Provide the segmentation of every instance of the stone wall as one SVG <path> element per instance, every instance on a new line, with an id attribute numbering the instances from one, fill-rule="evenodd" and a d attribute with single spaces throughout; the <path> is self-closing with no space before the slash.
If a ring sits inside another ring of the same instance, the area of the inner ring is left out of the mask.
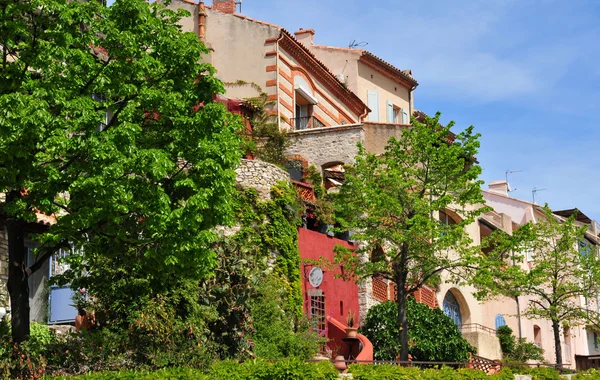
<path id="1" fill-rule="evenodd" d="M 358 292 L 359 312 L 360 318 L 359 325 L 363 324 L 366 318 L 369 309 L 374 306 L 381 302 L 373 297 L 372 286 L 372 278 L 368 278 L 358 283 Z"/>
<path id="2" fill-rule="evenodd" d="M 245 189 L 248 188 L 253 188 L 257 190 L 260 197 L 265 200 L 271 199 L 270 190 L 278 182 L 283 180 L 288 182 L 290 179 L 289 174 L 284 170 L 272 164 L 257 160 L 250 160 L 242 159 L 240 165 L 236 170 L 237 176 L 236 180 L 238 186 Z"/>
<path id="3" fill-rule="evenodd" d="M 356 144 L 359 142 L 364 142 L 364 131 L 361 125 L 356 126 L 345 126 L 314 129 L 293 132 L 289 135 L 293 142 L 286 152 L 287 156 L 292 156 L 297 155 L 302 157 L 306 160 L 320 169 L 324 164 L 341 162 L 347 164 L 353 163 L 358 151 Z"/>

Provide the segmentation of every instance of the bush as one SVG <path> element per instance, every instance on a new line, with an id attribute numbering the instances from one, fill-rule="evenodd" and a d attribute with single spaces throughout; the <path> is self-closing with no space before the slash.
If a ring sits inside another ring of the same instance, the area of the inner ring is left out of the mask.
<path id="1" fill-rule="evenodd" d="M 503 368 L 499 374 L 487 375 L 482 371 L 464 368 L 456 370 L 448 367 L 443 367 L 439 369 L 428 369 L 422 370 L 416 367 L 403 367 L 392 365 L 362 365 L 354 364 L 349 367 L 348 372 L 352 374 L 354 380 L 401 380 L 399 379 L 424 380 L 443 379 L 448 380 L 514 380 L 514 374 L 527 374 L 532 376 L 532 380 L 547 380 L 560 379 L 559 372 L 552 368 L 520 368 L 512 371 L 508 368 Z M 595 375 L 599 373 L 595 371 L 589 373 Z"/>
<path id="2" fill-rule="evenodd" d="M 326 340 L 310 330 L 308 320 L 297 321 L 295 311 L 290 307 L 288 283 L 274 274 L 263 279 L 256 287 L 257 293 L 250 302 L 250 309 L 253 321 L 254 331 L 252 337 L 254 344 L 254 352 L 258 358 L 277 359 L 295 357 L 301 359 L 312 359 L 318 352 Z"/>
<path id="3" fill-rule="evenodd" d="M 424 361 L 466 362 L 469 358 L 469 353 L 477 351 L 463 337 L 452 320 L 439 309 L 432 309 L 425 305 L 417 302 L 410 297 L 407 301 L 407 317 L 409 325 L 409 351 L 415 360 Z M 374 359 L 379 360 L 395 360 L 400 352 L 400 333 L 397 323 L 397 305 L 390 301 L 382 303 L 371 308 L 368 313 L 365 322 L 360 328 L 360 332 L 366 336 L 374 345 Z"/>
<path id="4" fill-rule="evenodd" d="M 523 338 L 517 342 L 515 337 L 511 328 L 507 326 L 502 326 L 497 329 L 497 335 L 499 339 L 504 359 L 506 362 L 524 363 L 530 360 L 539 361 L 543 361 L 544 350 L 540 347 L 530 342 L 528 342 Z"/>
<path id="5" fill-rule="evenodd" d="M 165 369 L 154 372 L 141 372 L 129 371 L 94 373 L 80 377 L 56 378 L 67 380 L 107 380 L 116 378 L 130 380 L 188 379 L 193 380 L 220 380 L 224 379 L 233 380 L 253 379 L 270 380 L 322 379 L 327 380 L 338 380 L 338 372 L 330 362 L 307 363 L 297 359 L 287 359 L 275 362 L 269 362 L 260 360 L 241 363 L 234 361 L 225 361 L 214 364 L 208 371 L 186 368 L 179 368 Z"/>

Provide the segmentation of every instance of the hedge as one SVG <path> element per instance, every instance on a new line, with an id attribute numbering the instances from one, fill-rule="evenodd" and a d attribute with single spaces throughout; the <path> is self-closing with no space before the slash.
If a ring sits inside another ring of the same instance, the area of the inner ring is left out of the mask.
<path id="1" fill-rule="evenodd" d="M 153 372 L 130 371 L 94 373 L 83 376 L 58 378 L 51 379 L 76 380 L 110 380 L 114 379 L 135 380 L 185 380 L 189 379 L 208 380 L 219 380 L 223 379 L 240 380 L 255 380 L 320 379 L 331 380 L 338 379 L 338 373 L 329 362 L 307 363 L 297 359 L 289 359 L 275 362 L 269 362 L 260 360 L 241 363 L 233 361 L 225 361 L 215 364 L 207 371 L 197 369 L 181 368 L 165 369 Z M 482 371 L 462 368 L 457 370 L 447 367 L 436 369 L 422 369 L 415 367 L 403 367 L 392 365 L 373 365 L 353 364 L 348 368 L 354 380 L 435 380 L 439 379 L 452 380 L 514 380 L 513 374 L 526 374 L 531 376 L 533 380 L 557 380 L 561 379 L 559 372 L 550 367 L 530 368 L 503 368 L 500 374 L 487 375 Z M 600 380 L 600 371 L 594 370 L 590 370 L 578 373 L 573 379 L 586 380 Z"/>
<path id="2" fill-rule="evenodd" d="M 177 379 L 219 380 L 223 379 L 234 380 L 270 380 L 315 379 L 338 380 L 338 372 L 329 361 L 314 363 L 308 363 L 298 359 L 287 359 L 273 362 L 258 360 L 241 363 L 234 361 L 224 361 L 216 363 L 207 371 L 188 368 L 179 368 L 165 369 L 153 372 L 129 371 L 93 373 L 84 376 L 52 378 L 52 379 L 75 380 L 107 380 L 112 379 L 139 380 L 150 380 Z"/>

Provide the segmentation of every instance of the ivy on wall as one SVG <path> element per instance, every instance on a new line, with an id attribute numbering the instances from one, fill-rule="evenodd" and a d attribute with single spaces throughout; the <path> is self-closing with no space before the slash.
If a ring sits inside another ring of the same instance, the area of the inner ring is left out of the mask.
<path id="1" fill-rule="evenodd" d="M 237 213 L 240 225 L 240 229 L 233 238 L 250 247 L 254 247 L 258 259 L 266 257 L 272 264 L 274 272 L 278 275 L 288 280 L 288 299 L 290 310 L 294 310 L 298 320 L 302 315 L 302 302 L 300 268 L 300 256 L 298 248 L 298 227 L 301 223 L 301 203 L 295 190 L 287 181 L 281 181 L 271 188 L 271 200 L 261 200 L 256 190 L 252 188 L 239 192 L 237 199 Z"/>

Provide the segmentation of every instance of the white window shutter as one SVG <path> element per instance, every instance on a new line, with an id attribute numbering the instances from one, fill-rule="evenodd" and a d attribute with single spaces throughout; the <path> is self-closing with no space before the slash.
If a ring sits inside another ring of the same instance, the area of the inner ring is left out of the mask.
<path id="1" fill-rule="evenodd" d="M 401 110 L 402 116 L 402 124 L 409 124 L 409 119 L 407 111 L 404 109 Z"/>
<path id="2" fill-rule="evenodd" d="M 368 120 L 372 122 L 379 122 L 379 100 L 378 93 L 375 91 L 368 90 L 368 106 L 371 111 L 368 116 Z"/>
<path id="3" fill-rule="evenodd" d="M 386 112 L 387 110 L 387 122 L 390 123 L 395 123 L 394 116 L 394 107 L 392 102 L 388 100 L 387 103 Z"/>

